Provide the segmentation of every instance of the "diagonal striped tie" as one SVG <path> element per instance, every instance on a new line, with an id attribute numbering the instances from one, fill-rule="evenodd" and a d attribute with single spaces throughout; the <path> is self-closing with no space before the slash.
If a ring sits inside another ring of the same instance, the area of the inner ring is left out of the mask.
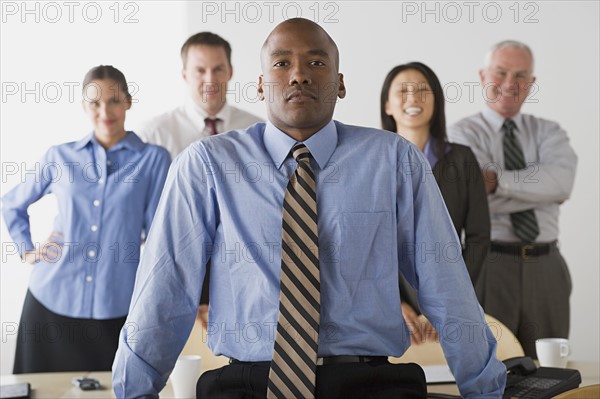
<path id="1" fill-rule="evenodd" d="M 269 376 L 267 398 L 287 399 L 292 398 L 315 398 L 317 348 L 320 319 L 320 281 L 317 220 L 316 191 L 315 179 L 310 163 L 311 154 L 304 144 L 296 143 L 292 149 L 292 155 L 297 161 L 297 167 L 287 186 L 283 204 L 282 254 L 279 315 L 273 355 Z"/>
<path id="2" fill-rule="evenodd" d="M 503 147 L 505 162 L 505 168 L 508 170 L 518 170 L 525 169 L 526 165 L 524 155 L 519 143 L 514 133 L 516 126 L 514 120 L 508 119 L 503 123 L 504 136 Z M 533 209 L 516 212 L 510 214 L 511 221 L 515 234 L 524 241 L 532 243 L 539 234 L 539 228 L 536 216 Z"/>

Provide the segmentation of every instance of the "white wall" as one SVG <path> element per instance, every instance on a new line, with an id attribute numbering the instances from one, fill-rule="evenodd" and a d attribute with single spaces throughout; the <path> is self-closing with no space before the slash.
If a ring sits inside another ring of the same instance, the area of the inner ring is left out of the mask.
<path id="1" fill-rule="evenodd" d="M 321 23 L 336 41 L 341 51 L 341 70 L 345 75 L 348 96 L 337 105 L 335 118 L 347 123 L 378 126 L 379 90 L 386 73 L 396 64 L 416 60 L 424 62 L 434 69 L 447 89 L 447 117 L 449 124 L 484 107 L 477 75 L 484 53 L 492 43 L 509 37 L 529 43 L 535 53 L 538 90 L 524 108 L 526 112 L 558 121 L 569 132 L 573 146 L 579 157 L 579 167 L 572 198 L 562 206 L 560 239 L 562 251 L 571 269 L 573 281 L 571 336 L 574 346 L 573 359 L 599 361 L 599 340 L 599 209 L 598 149 L 599 145 L 599 2 L 540 1 L 536 2 L 426 2 L 334 2 L 169 2 L 139 2 L 121 3 L 118 24 L 113 21 L 112 2 L 97 2 L 103 13 L 102 21 L 92 24 L 82 17 L 83 2 L 75 10 L 73 23 L 68 23 L 68 9 L 63 8 L 63 22 L 47 23 L 42 14 L 39 24 L 29 15 L 23 24 L 20 14 L 3 13 L 1 48 L 1 63 L 3 91 L 1 118 L 2 193 L 17 184 L 19 176 L 8 175 L 6 165 L 16 162 L 35 162 L 50 145 L 80 137 L 90 129 L 78 101 L 67 101 L 66 94 L 56 103 L 50 102 L 56 96 L 49 85 L 38 104 L 33 96 L 7 95 L 6 90 L 24 82 L 31 89 L 36 81 L 41 84 L 79 82 L 90 67 L 102 63 L 115 64 L 139 87 L 138 102 L 128 114 L 128 126 L 134 126 L 142 120 L 178 104 L 184 96 L 179 70 L 178 49 L 188 35 L 203 30 L 214 31 L 229 40 L 233 48 L 234 76 L 229 98 L 232 103 L 265 117 L 264 104 L 257 102 L 253 91 L 260 68 L 258 53 L 263 40 L 276 23 L 298 14 Z M 2 252 L 0 311 L 4 343 L 11 335 L 9 330 L 18 321 L 29 269 L 16 256 L 4 254 L 4 244 L 11 242 L 2 223 Z M 42 241 L 50 230 L 54 209 L 53 200 L 45 199 L 31 208 L 34 239 Z M 122 19 L 131 12 L 136 12 L 137 23 L 125 24 Z M 93 7 L 87 6 L 87 19 L 94 18 Z M 57 15 L 47 8 L 45 17 L 50 20 Z M 10 372 L 3 359 L 1 373 Z M 471 99 L 467 87 L 475 83 Z"/>
<path id="2" fill-rule="evenodd" d="M 91 130 L 91 125 L 81 108 L 81 82 L 85 74 L 91 67 L 101 64 L 112 64 L 121 70 L 137 91 L 134 95 L 136 102 L 127 115 L 126 127 L 131 128 L 147 118 L 177 105 L 185 98 L 184 85 L 180 83 L 179 48 L 186 37 L 185 26 L 186 3 L 168 2 L 120 2 L 117 9 L 114 2 L 74 2 L 71 6 L 61 2 L 20 2 L 3 1 L 0 50 L 2 91 L 0 124 L 2 175 L 0 192 L 4 193 L 20 181 L 24 162 L 30 169 L 50 145 L 79 139 Z M 0 318 L 2 330 L 0 373 L 4 374 L 12 372 L 13 330 L 19 319 L 26 290 L 30 267 L 9 251 L 10 240 L 3 220 L 0 230 L 2 246 L 0 274 Z M 50 232 L 56 209 L 55 201 L 48 195 L 29 209 L 32 222 L 32 234 L 34 241 L 43 242 Z M 17 174 L 10 172 L 16 164 Z M 71 16 L 68 7 L 73 7 Z"/>

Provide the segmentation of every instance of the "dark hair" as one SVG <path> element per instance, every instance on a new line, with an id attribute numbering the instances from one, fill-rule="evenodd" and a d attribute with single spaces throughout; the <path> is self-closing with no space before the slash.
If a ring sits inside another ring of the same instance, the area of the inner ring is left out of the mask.
<path id="1" fill-rule="evenodd" d="M 381 92 L 380 103 L 381 125 L 383 129 L 397 133 L 397 126 L 393 116 L 386 114 L 385 109 L 386 104 L 389 98 L 389 93 L 392 82 L 397 75 L 406 70 L 415 70 L 421 72 L 425 77 L 434 94 L 434 107 L 429 126 L 430 135 L 435 139 L 434 153 L 441 159 L 445 153 L 445 144 L 447 137 L 445 115 L 445 103 L 442 86 L 439 80 L 433 71 L 425 64 L 418 62 L 410 62 L 395 67 L 389 72 L 384 81 Z"/>
<path id="2" fill-rule="evenodd" d="M 131 98 L 131 94 L 129 93 L 128 86 L 126 79 L 123 73 L 116 68 L 110 65 L 99 65 L 89 70 L 86 74 L 83 80 L 82 90 L 86 91 L 85 90 L 86 86 L 95 80 L 111 80 L 115 82 L 119 88 L 126 96 L 129 100 Z"/>
<path id="3" fill-rule="evenodd" d="M 206 45 L 210 46 L 223 47 L 226 53 L 227 59 L 230 67 L 231 65 L 231 52 L 232 52 L 230 44 L 224 39 L 218 35 L 211 32 L 200 32 L 189 37 L 183 45 L 181 49 L 181 56 L 183 63 L 184 69 L 186 64 L 187 60 L 188 49 L 192 46 L 201 45 Z"/>

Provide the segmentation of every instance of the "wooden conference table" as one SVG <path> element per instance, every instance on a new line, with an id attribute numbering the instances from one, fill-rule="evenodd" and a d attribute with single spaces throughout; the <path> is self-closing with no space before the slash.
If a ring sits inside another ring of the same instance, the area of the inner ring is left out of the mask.
<path id="1" fill-rule="evenodd" d="M 43 373 L 12 375 L 6 375 L 0 376 L 0 385 L 14 384 L 21 382 L 30 382 L 32 390 L 32 399 L 46 398 L 56 399 L 85 398 L 94 399 L 115 398 L 112 389 L 111 376 L 111 372 L 91 372 L 87 373 L 65 372 L 60 373 Z M 568 363 L 568 368 L 578 369 L 582 376 L 582 382 L 581 386 L 591 385 L 600 383 L 600 364 L 596 362 L 575 361 Z M 103 386 L 103 390 L 89 391 L 83 391 L 72 385 L 71 381 L 73 377 L 81 377 L 84 376 L 98 379 Z M 444 393 L 457 395 L 458 391 L 455 384 L 442 384 L 438 385 L 428 385 L 428 392 Z M 173 398 L 172 388 L 169 382 L 165 388 L 160 394 L 161 398 Z"/>

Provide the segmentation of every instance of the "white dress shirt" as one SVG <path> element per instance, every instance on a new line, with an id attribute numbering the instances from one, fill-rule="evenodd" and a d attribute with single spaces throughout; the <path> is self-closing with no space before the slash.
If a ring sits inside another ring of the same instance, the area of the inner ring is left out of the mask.
<path id="1" fill-rule="evenodd" d="M 136 130 L 141 138 L 146 142 L 166 147 L 173 159 L 188 146 L 199 139 L 210 136 L 210 132 L 204 121 L 208 114 L 189 99 L 185 104 L 158 116 L 145 123 L 141 128 Z M 263 120 L 256 116 L 226 103 L 215 117 L 220 119 L 217 123 L 217 131 L 221 133 L 226 131 L 245 128 Z"/>
<path id="2" fill-rule="evenodd" d="M 535 242 L 550 242 L 558 239 L 558 233 L 559 205 L 569 198 L 573 187 L 577 163 L 577 157 L 571 146 L 566 132 L 555 122 L 520 113 L 512 118 L 517 127 L 515 134 L 522 147 L 527 165 L 526 169 L 510 171 L 504 168 L 503 138 L 504 134 L 502 127 L 505 119 L 487 106 L 481 113 L 465 118 L 448 128 L 448 134 L 451 141 L 470 146 L 483 169 L 498 170 L 498 185 L 494 194 L 488 195 L 492 228 L 491 237 L 493 241 L 503 241 L 516 242 L 521 241 L 514 233 L 510 218 L 511 213 L 533 208 L 541 231 Z"/>

